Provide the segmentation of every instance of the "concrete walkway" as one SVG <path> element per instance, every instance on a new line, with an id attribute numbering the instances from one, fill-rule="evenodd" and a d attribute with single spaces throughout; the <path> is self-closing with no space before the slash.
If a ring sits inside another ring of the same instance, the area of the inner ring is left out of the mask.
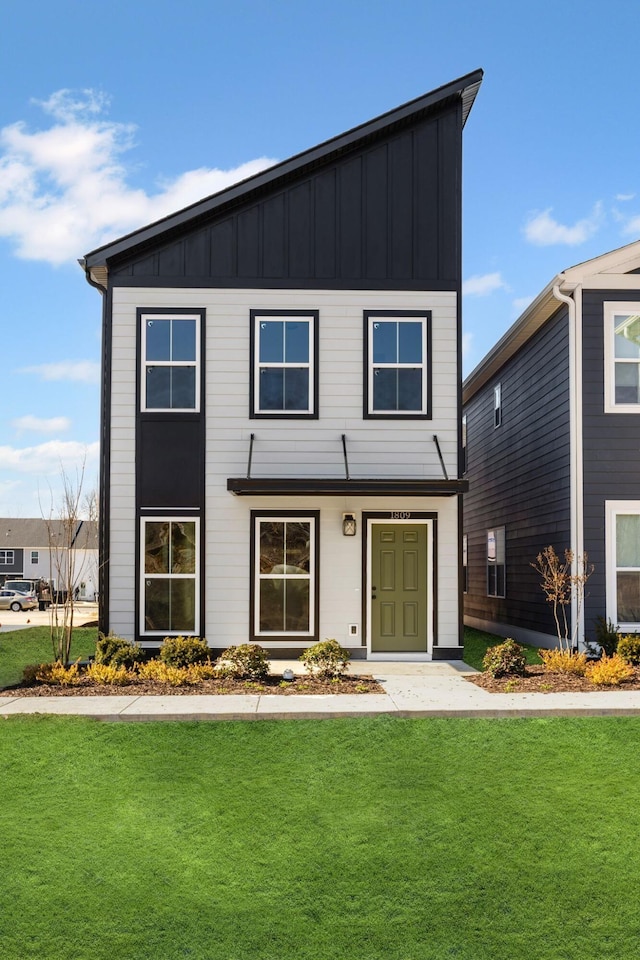
<path id="1" fill-rule="evenodd" d="M 317 719 L 372 716 L 383 714 L 399 717 L 519 717 L 640 715 L 640 691 L 573 693 L 491 694 L 464 679 L 474 670 L 459 662 L 403 663 L 358 662 L 351 665 L 351 672 L 375 677 L 385 689 L 384 695 L 229 695 L 12 697 L 10 693 L 0 696 L 0 718 L 24 714 L 43 714 L 84 716 L 107 721 L 202 720 Z M 280 672 L 288 666 L 300 673 L 301 664 L 278 661 L 273 666 L 273 672 Z"/>

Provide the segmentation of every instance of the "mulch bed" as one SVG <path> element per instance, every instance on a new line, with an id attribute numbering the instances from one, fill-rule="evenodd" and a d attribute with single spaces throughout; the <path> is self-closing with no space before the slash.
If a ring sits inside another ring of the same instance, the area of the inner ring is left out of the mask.
<path id="1" fill-rule="evenodd" d="M 283 681 L 280 676 L 273 676 L 262 682 L 225 679 L 205 680 L 193 685 L 178 686 L 142 681 L 121 686 L 96 684 L 87 679 L 81 679 L 78 685 L 68 686 L 40 684 L 28 686 L 18 685 L 0 691 L 0 696 L 23 697 L 82 696 L 107 696 L 192 695 L 249 694 L 294 696 L 298 695 L 355 694 L 384 694 L 384 689 L 373 677 L 350 675 L 336 682 L 321 680 L 304 676 L 296 677 L 292 682 Z"/>
<path id="2" fill-rule="evenodd" d="M 585 692 L 631 690 L 640 690 L 640 673 L 636 669 L 634 677 L 618 686 L 597 686 L 591 683 L 584 677 L 564 674 L 545 672 L 542 666 L 533 665 L 527 666 L 525 676 L 521 677 L 508 676 L 497 679 L 492 677 L 488 672 L 465 677 L 466 680 L 492 693 L 524 693 L 541 692 L 546 693 L 569 692 Z"/>

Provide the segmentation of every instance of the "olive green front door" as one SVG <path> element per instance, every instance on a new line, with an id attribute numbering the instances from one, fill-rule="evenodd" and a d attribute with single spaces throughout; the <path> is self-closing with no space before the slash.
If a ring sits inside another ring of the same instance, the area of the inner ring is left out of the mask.
<path id="1" fill-rule="evenodd" d="M 375 523 L 371 524 L 370 609 L 371 653 L 426 653 L 428 649 L 429 616 L 428 559 L 429 528 L 427 523 Z"/>

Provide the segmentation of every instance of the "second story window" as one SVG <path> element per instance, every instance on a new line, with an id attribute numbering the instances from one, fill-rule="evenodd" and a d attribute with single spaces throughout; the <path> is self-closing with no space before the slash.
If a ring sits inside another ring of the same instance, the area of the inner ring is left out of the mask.
<path id="1" fill-rule="evenodd" d="M 640 413 L 640 303 L 606 302 L 604 306 L 605 380 L 605 412 Z"/>
<path id="2" fill-rule="evenodd" d="M 282 418 L 317 417 L 317 345 L 318 315 L 317 311 L 301 314 L 289 311 L 251 311 L 253 372 L 251 388 L 251 417 Z"/>
<path id="3" fill-rule="evenodd" d="M 0 552 L 0 565 L 13 565 L 15 561 L 14 560 L 14 550 L 1 549 Z"/>
<path id="4" fill-rule="evenodd" d="M 142 315 L 142 333 L 141 337 L 142 363 L 141 403 L 143 411 L 170 410 L 180 412 L 197 412 L 199 406 L 200 317 L 195 315 L 171 315 L 146 313 Z"/>
<path id="5" fill-rule="evenodd" d="M 366 364 L 366 396 L 365 417 L 430 417 L 430 361 L 429 338 L 430 314 L 409 312 L 401 314 L 392 312 L 370 311 L 365 314 L 367 351 Z"/>
<path id="6" fill-rule="evenodd" d="M 467 472 L 468 455 L 467 450 L 467 415 L 465 414 L 462 418 L 461 454 L 461 473 L 463 474 Z"/>
<path id="7" fill-rule="evenodd" d="M 494 428 L 499 427 L 502 423 L 502 390 L 501 383 L 499 383 L 494 386 Z"/>
<path id="8" fill-rule="evenodd" d="M 39 563 L 39 551 L 35 550 L 34 550 L 32 551 L 31 552 L 31 563 L 35 565 Z"/>

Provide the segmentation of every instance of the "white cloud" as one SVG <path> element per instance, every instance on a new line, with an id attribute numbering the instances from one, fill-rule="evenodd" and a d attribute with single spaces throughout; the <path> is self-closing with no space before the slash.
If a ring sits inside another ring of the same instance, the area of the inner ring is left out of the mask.
<path id="1" fill-rule="evenodd" d="M 71 422 L 67 417 L 40 418 L 32 415 L 25 415 L 14 420 L 12 424 L 17 431 L 30 431 L 44 433 L 57 433 L 66 431 L 70 428 Z"/>
<path id="2" fill-rule="evenodd" d="M 97 441 L 88 445 L 75 441 L 65 441 L 53 440 L 31 447 L 20 448 L 8 446 L 0 446 L 0 469 L 16 471 L 22 473 L 59 476 L 63 469 L 67 474 L 81 468 L 84 463 L 88 465 L 98 459 L 99 445 Z"/>
<path id="3" fill-rule="evenodd" d="M 38 375 L 43 381 L 67 381 L 95 384 L 100 383 L 100 364 L 94 361 L 63 361 L 54 363 L 43 364 L 22 368 L 19 372 Z"/>
<path id="4" fill-rule="evenodd" d="M 620 193 L 615 196 L 616 201 L 622 202 L 626 202 L 631 200 L 635 198 L 636 194 L 635 193 L 625 194 Z"/>
<path id="5" fill-rule="evenodd" d="M 503 280 L 500 271 L 488 274 L 472 276 L 463 282 L 462 289 L 463 295 L 470 296 L 486 296 L 499 289 L 505 289 L 506 285 Z"/>
<path id="6" fill-rule="evenodd" d="M 623 234 L 628 235 L 633 235 L 637 236 L 640 235 L 640 215 L 631 218 L 625 225 L 623 229 Z"/>
<path id="7" fill-rule="evenodd" d="M 135 126 L 106 120 L 100 116 L 109 104 L 105 95 L 91 90 L 75 93 L 61 89 L 39 104 L 55 121 L 48 129 L 29 131 L 23 121 L 0 129 L 0 235 L 13 241 L 18 257 L 58 264 L 75 260 L 89 250 L 206 197 L 273 164 L 274 160 L 262 157 L 228 170 L 201 167 L 160 183 L 155 194 L 130 187 L 122 157 L 134 144 Z"/>
<path id="8" fill-rule="evenodd" d="M 532 216 L 525 225 L 524 230 L 525 237 L 530 243 L 540 246 L 544 246 L 560 244 L 572 246 L 578 245 L 586 241 L 597 232 L 603 220 L 602 203 L 597 202 L 589 216 L 578 221 L 572 226 L 563 225 L 551 216 L 552 207 Z"/>

